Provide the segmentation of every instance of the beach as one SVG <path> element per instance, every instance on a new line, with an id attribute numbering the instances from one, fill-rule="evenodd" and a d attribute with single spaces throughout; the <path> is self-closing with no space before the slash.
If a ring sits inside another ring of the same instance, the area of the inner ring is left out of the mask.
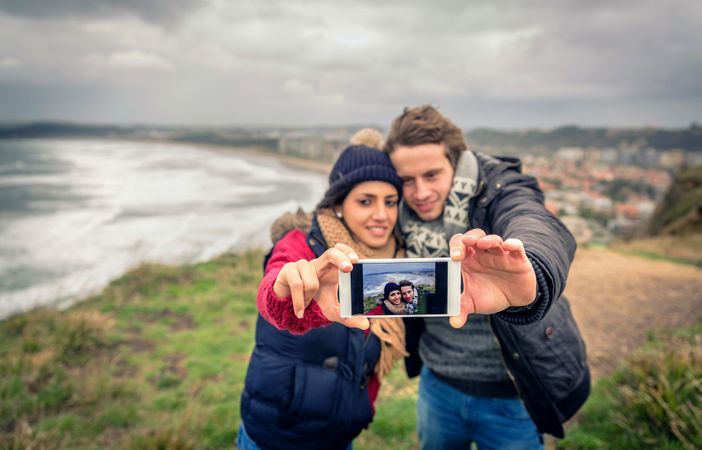
<path id="1" fill-rule="evenodd" d="M 143 263 L 187 264 L 205 261 L 227 252 L 270 247 L 267 228 L 282 212 L 313 208 L 326 186 L 326 165 L 248 148 L 235 148 L 167 142 L 166 141 L 68 140 L 0 140 L 0 295 L 0 319 L 43 305 L 68 306 L 77 300 L 96 293 L 112 280 Z"/>

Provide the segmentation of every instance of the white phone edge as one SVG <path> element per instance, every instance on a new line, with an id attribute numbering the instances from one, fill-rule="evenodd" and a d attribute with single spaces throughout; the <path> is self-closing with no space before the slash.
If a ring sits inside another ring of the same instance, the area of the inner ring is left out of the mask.
<path id="1" fill-rule="evenodd" d="M 352 317 L 351 296 L 350 273 L 343 272 L 339 269 L 339 292 L 340 310 L 340 314 L 342 318 L 347 318 Z"/>
<path id="2" fill-rule="evenodd" d="M 448 295 L 447 304 L 447 312 L 448 316 L 456 316 L 460 314 L 460 298 L 461 294 L 460 290 L 461 284 L 461 279 L 460 262 L 451 260 L 448 264 L 447 270 L 448 270 L 447 280 L 448 288 L 447 297 Z"/>
<path id="3" fill-rule="evenodd" d="M 447 282 L 448 286 L 447 299 L 447 314 L 434 314 L 400 315 L 383 315 L 371 316 L 375 318 L 392 317 L 434 317 L 457 316 L 460 312 L 460 283 L 461 277 L 460 266 L 460 262 L 450 260 L 450 258 L 406 258 L 402 259 L 360 259 L 358 263 L 368 264 L 369 263 L 392 263 L 400 261 L 405 262 L 430 262 L 447 261 Z M 350 273 L 343 272 L 339 269 L 339 291 L 340 313 L 342 318 L 346 318 L 353 317 L 351 305 L 351 288 Z"/>

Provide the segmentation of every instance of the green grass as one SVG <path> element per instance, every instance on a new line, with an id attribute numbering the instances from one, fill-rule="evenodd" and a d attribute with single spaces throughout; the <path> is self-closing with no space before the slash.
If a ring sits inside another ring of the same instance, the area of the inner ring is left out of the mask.
<path id="1" fill-rule="evenodd" d="M 0 449 L 76 449 L 118 448 L 123 449 L 206 449 L 233 448 L 239 423 L 239 402 L 253 339 L 256 315 L 255 296 L 261 273 L 261 252 L 227 256 L 200 265 L 180 267 L 144 266 L 113 282 L 104 292 L 66 311 L 39 310 L 0 322 Z M 702 446 L 700 410 L 702 403 L 702 323 L 695 327 L 650 336 L 650 343 L 612 378 L 599 381 L 578 422 L 568 430 L 568 438 L 558 444 L 563 448 L 649 448 L 684 449 Z M 373 424 L 353 442 L 356 449 L 417 449 L 416 427 L 417 379 L 407 379 L 400 365 L 383 380 Z"/>
<path id="2" fill-rule="evenodd" d="M 144 266 L 114 282 L 100 294 L 64 312 L 41 310 L 15 317 L 0 323 L 0 448 L 232 448 L 239 419 L 239 400 L 253 337 L 256 314 L 255 293 L 261 274 L 261 252 L 229 255 L 201 265 L 181 267 Z"/>
<path id="3" fill-rule="evenodd" d="M 239 424 L 239 402 L 249 357 L 253 344 L 256 314 L 256 290 L 261 277 L 261 251 L 228 256 L 195 266 L 173 267 L 150 265 L 134 270 L 114 282 L 98 295 L 62 312 L 45 309 L 17 316 L 0 323 L 0 449 L 76 449 L 118 448 L 123 449 L 204 449 L 233 448 Z M 356 440 L 355 447 L 362 449 L 415 448 L 416 380 L 408 380 L 399 366 L 384 380 L 380 398 L 376 403 L 377 415 L 371 427 Z"/>
<path id="4" fill-rule="evenodd" d="M 568 430 L 567 437 L 559 443 L 559 448 L 576 449 L 596 449 L 605 448 L 616 449 L 649 448 L 676 450 L 684 450 L 702 448 L 702 322 L 692 327 L 650 335 L 648 344 L 629 358 L 626 362 L 612 377 L 601 380 L 597 383 L 576 424 Z"/>

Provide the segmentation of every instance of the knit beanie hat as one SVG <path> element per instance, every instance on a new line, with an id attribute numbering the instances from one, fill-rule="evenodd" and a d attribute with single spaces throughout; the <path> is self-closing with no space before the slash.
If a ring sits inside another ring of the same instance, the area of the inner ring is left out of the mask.
<path id="1" fill-rule="evenodd" d="M 390 292 L 395 291 L 400 291 L 400 287 L 398 283 L 390 282 L 385 285 L 384 292 L 384 299 L 388 300 L 388 296 Z"/>
<path id="2" fill-rule="evenodd" d="M 363 145 L 353 145 L 346 148 L 340 155 L 332 168 L 329 179 L 329 194 L 347 192 L 359 183 L 367 181 L 382 181 L 393 185 L 400 196 L 402 192 L 402 181 L 396 173 L 387 154 L 379 150 Z"/>

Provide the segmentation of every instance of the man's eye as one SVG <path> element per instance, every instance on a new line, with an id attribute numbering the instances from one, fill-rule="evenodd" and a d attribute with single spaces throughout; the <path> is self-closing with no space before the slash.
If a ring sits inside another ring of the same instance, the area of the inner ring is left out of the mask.
<path id="1" fill-rule="evenodd" d="M 435 178 L 437 174 L 433 172 L 426 174 L 426 178 L 430 180 L 431 180 Z"/>

